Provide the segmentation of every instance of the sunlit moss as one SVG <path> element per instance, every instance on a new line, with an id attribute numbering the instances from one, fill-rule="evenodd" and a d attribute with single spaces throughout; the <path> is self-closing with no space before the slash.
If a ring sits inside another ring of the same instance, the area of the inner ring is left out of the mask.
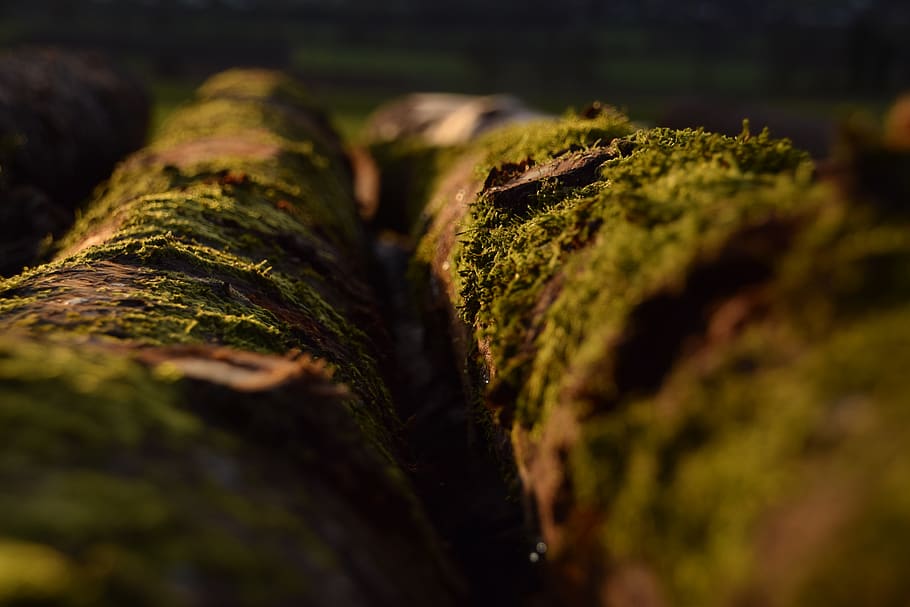
<path id="1" fill-rule="evenodd" d="M 417 258 L 457 287 L 448 295 L 474 335 L 478 393 L 510 423 L 529 494 L 554 501 L 539 504 L 549 557 L 570 584 L 608 585 L 625 568 L 648 571 L 646 581 L 672 604 L 697 606 L 735 604 L 820 605 L 897 604 L 909 591 L 900 570 L 910 561 L 904 538 L 910 511 L 896 481 L 908 465 L 904 372 L 909 352 L 910 241 L 898 190 L 883 187 L 897 182 L 886 175 L 867 192 L 869 175 L 847 178 L 847 188 L 814 182 L 808 155 L 765 133 L 732 138 L 696 130 L 651 129 L 634 132 L 618 116 L 585 134 L 585 121 L 570 118 L 561 131 L 518 127 L 498 132 L 472 150 L 478 184 L 510 164 L 518 169 L 598 144 L 615 150 L 591 182 L 567 188 L 556 179 L 544 180 L 515 207 L 502 204 L 489 187 L 468 203 L 454 226 L 429 221 Z M 439 245 L 454 234 L 458 240 L 446 264 L 438 263 Z M 431 217 L 441 214 L 453 200 L 437 195 L 427 203 Z M 875 166 L 899 171 L 900 157 Z M 858 160 L 852 171 L 873 171 Z M 554 496 L 553 477 L 563 479 Z"/>
<path id="2" fill-rule="evenodd" d="M 20 339 L 0 340 L 0 421 L 8 434 L 0 453 L 2 534 L 12 539 L 0 540 L 0 604 L 23 604 L 35 601 L 68 605 L 91 603 L 187 604 L 217 578 L 221 584 L 230 579 L 240 603 L 255 604 L 250 597 L 263 592 L 255 571 L 266 572 L 278 584 L 275 596 L 307 591 L 297 569 L 287 566 L 286 541 L 320 559 L 332 552 L 288 508 L 300 495 L 281 507 L 267 497 L 272 490 L 241 455 L 249 449 L 227 434 L 207 426 L 188 410 L 175 379 L 164 379 L 124 357 L 86 343 L 79 347 Z M 233 469 L 231 481 L 224 476 L 227 468 Z"/>

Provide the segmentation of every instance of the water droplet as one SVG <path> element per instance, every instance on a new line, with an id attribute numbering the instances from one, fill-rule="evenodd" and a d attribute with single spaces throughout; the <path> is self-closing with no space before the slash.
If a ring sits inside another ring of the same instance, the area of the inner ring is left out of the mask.
<path id="1" fill-rule="evenodd" d="M 541 541 L 536 544 L 535 549 L 537 553 L 542 555 L 546 553 L 548 548 L 547 544 L 546 543 Z"/>
<path id="2" fill-rule="evenodd" d="M 540 560 L 540 556 L 537 552 L 533 552 L 529 554 L 529 558 L 530 562 L 535 563 L 536 563 Z"/>

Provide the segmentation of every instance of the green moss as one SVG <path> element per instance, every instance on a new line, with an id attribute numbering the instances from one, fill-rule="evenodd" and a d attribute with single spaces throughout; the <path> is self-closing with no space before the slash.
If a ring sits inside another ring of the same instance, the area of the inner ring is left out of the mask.
<path id="1" fill-rule="evenodd" d="M 215 98 L 202 100 L 181 109 L 170 116 L 157 132 L 155 148 L 196 140 L 204 137 L 236 135 L 261 129 L 275 133 L 290 141 L 307 142 L 298 144 L 297 150 L 311 154 L 323 153 L 324 157 L 314 156 L 318 162 L 328 165 L 327 157 L 333 149 L 326 135 L 322 134 L 314 135 L 313 125 L 308 115 L 293 107 L 270 107 L 255 99 Z"/>
<path id="2" fill-rule="evenodd" d="M 335 364 L 339 381 L 345 381 L 368 402 L 374 402 L 377 409 L 360 413 L 373 418 L 372 435 L 383 444 L 380 419 L 390 420 L 391 406 L 377 368 L 369 339 L 343 315 L 345 305 L 331 306 L 319 290 L 330 291 L 335 301 L 344 298 L 320 276 L 297 277 L 273 271 L 266 258 L 255 263 L 244 257 L 176 236 L 171 231 L 160 235 L 134 233 L 126 227 L 112 239 L 57 262 L 31 270 L 0 285 L 0 316 L 5 327 L 60 334 L 68 332 L 122 339 L 153 345 L 181 343 L 218 343 L 246 350 L 281 353 L 297 347 Z M 106 285 L 97 274 L 104 263 L 118 264 L 109 268 Z M 61 302 L 63 309 L 58 312 L 47 308 L 48 302 Z"/>
<path id="3" fill-rule="evenodd" d="M 542 119 L 528 123 L 520 123 L 494 130 L 480 138 L 474 146 L 483 153 L 483 160 L 477 164 L 475 175 L 484 180 L 492 169 L 530 161 L 535 164 L 540 164 L 568 152 L 607 146 L 616 138 L 629 135 L 635 129 L 625 115 L 607 107 L 602 113 L 592 118 L 571 114 L 559 119 Z"/>
<path id="4" fill-rule="evenodd" d="M 910 284 L 910 240 L 898 189 L 886 191 L 894 176 L 879 174 L 872 186 L 856 177 L 843 190 L 814 182 L 808 156 L 766 133 L 731 138 L 696 130 L 651 129 L 630 134 L 620 117 L 608 117 L 594 136 L 575 118 L 556 130 L 514 128 L 496 133 L 474 150 L 477 179 L 588 147 L 598 141 L 616 151 L 592 182 L 568 188 L 556 179 L 545 180 L 515 208 L 500 204 L 495 192 L 482 191 L 456 226 L 431 226 L 418 250 L 419 259 L 429 266 L 441 239 L 454 232 L 460 239 L 447 265 L 458 290 L 454 297 L 485 356 L 474 363 L 490 373 L 489 385 L 478 388 L 530 444 L 522 449 L 531 489 L 550 495 L 553 477 L 535 478 L 538 463 L 551 467 L 565 448 L 563 487 L 544 512 L 561 512 L 543 522 L 555 532 L 549 558 L 596 586 L 627 566 L 651 571 L 662 594 L 678 605 L 770 604 L 803 605 L 899 603 L 909 590 L 900 571 L 910 559 L 905 538 L 909 508 L 897 480 L 908 466 L 905 396 Z M 579 435 L 566 445 L 547 443 L 569 432 L 549 422 L 558 409 L 579 423 Z M 452 200 L 430 201 L 434 215 Z M 899 159 L 875 166 L 899 168 Z"/>
<path id="5" fill-rule="evenodd" d="M 145 153 L 137 156 L 139 160 L 122 166 L 96 195 L 96 200 L 64 244 L 76 241 L 94 222 L 107 221 L 110 213 L 137 196 L 181 192 L 210 185 L 209 190 L 222 190 L 242 198 L 254 207 L 246 212 L 269 213 L 273 216 L 292 214 L 307 225 L 320 228 L 324 235 L 340 245 L 355 249 L 361 236 L 355 208 L 350 204 L 339 204 L 339 200 L 351 199 L 350 177 L 337 163 L 338 159 L 316 151 L 311 140 L 287 138 L 279 122 L 272 131 L 257 129 L 241 128 L 235 131 L 221 120 L 206 122 L 194 119 L 189 121 L 215 141 L 206 149 L 198 149 L 205 139 L 199 140 L 197 134 L 157 139 Z M 218 152 L 221 136 L 242 143 L 239 151 Z M 177 117 L 196 108 L 201 114 L 209 110 L 210 102 L 182 110 Z"/>
<path id="6" fill-rule="evenodd" d="M 107 336 L 150 344 L 189 343 L 219 343 L 253 351 L 282 352 L 298 347 L 329 361 L 338 369 L 338 376 L 376 409 L 357 412 L 375 440 L 389 448 L 384 424 L 395 428 L 389 398 L 378 372 L 376 347 L 357 324 L 371 303 L 363 283 L 347 278 L 365 273 L 365 247 L 346 173 L 328 149 L 312 137 L 314 125 L 298 119 L 310 106 L 290 105 L 279 111 L 263 103 L 277 94 L 284 103 L 295 102 L 302 93 L 288 80 L 255 71 L 249 75 L 250 90 L 242 94 L 243 72 L 218 76 L 201 90 L 198 102 L 178 110 L 151 147 L 120 167 L 70 233 L 57 247 L 66 254 L 51 264 L 27 272 L 1 285 L 0 314 L 6 327 Z M 232 136 L 241 142 L 240 151 L 219 156 L 218 145 L 208 148 L 206 140 Z M 112 262 L 123 276 L 91 277 L 104 262 Z M 51 301 L 65 302 L 61 313 L 39 313 Z M 80 313 L 80 306 L 91 306 L 91 313 Z"/>
<path id="7" fill-rule="evenodd" d="M 93 339 L 48 341 L 7 336 L 0 338 L 0 421 L 8 437 L 0 447 L 0 510 L 0 604 L 109 605 L 188 605 L 225 600 L 237 605 L 286 604 L 369 604 L 378 596 L 405 601 L 447 600 L 444 576 L 418 507 L 400 471 L 368 441 L 349 411 L 369 406 L 355 397 L 296 382 L 249 394 L 182 377 L 176 366 L 147 367 L 132 361 L 121 347 L 110 348 Z M 419 575 L 413 584 L 401 581 Z"/>
<path id="8" fill-rule="evenodd" d="M 499 208 L 483 195 L 471 208 L 472 219 L 463 226 L 462 248 L 457 258 L 464 318 L 475 329 L 477 340 L 489 343 L 498 384 L 519 393 L 516 413 L 523 424 L 534 425 L 546 419 L 546 403 L 556 402 L 566 373 L 586 339 L 595 334 L 605 341 L 623 331 L 630 310 L 649 294 L 667 285 L 680 284 L 687 268 L 741 226 L 788 209 L 784 192 L 805 187 L 810 173 L 806 155 L 766 136 L 736 139 L 702 132 L 657 129 L 636 133 L 623 140 L 630 153 L 606 162 L 601 171 L 601 180 L 579 188 L 542 188 L 529 216 L 517 216 L 511 210 Z M 547 288 L 554 290 L 552 303 L 545 310 L 534 311 Z M 534 148 L 507 152 L 505 157 L 538 156 L 543 153 Z M 614 118 L 614 130 L 618 135 L 628 126 Z M 606 138 L 606 125 L 597 130 L 598 139 Z M 563 145 L 563 128 L 556 139 Z M 575 135 L 580 142 L 593 138 Z"/>
<path id="9" fill-rule="evenodd" d="M 177 169 L 159 162 L 156 166 L 124 167 L 98 193 L 97 198 L 58 247 L 63 250 L 80 242 L 98 228 L 113 222 L 128 220 L 135 226 L 168 220 L 181 222 L 181 227 L 195 230 L 194 236 L 202 236 L 201 229 L 209 239 L 224 231 L 239 231 L 243 221 L 255 220 L 264 224 L 272 235 L 279 236 L 308 229 L 334 245 L 351 250 L 356 261 L 361 236 L 355 215 L 347 205 L 330 203 L 349 197 L 340 176 L 313 165 L 306 155 L 288 155 L 256 162 L 229 156 L 210 159 Z M 158 214 L 144 205 L 157 195 Z M 193 219 L 204 220 L 207 225 L 188 226 Z M 207 207 L 182 209 L 186 205 L 197 205 L 201 203 Z M 260 227 L 255 222 L 250 229 Z"/>
<path id="10" fill-rule="evenodd" d="M 609 522 L 602 527 L 601 544 L 619 561 L 651 563 L 678 605 L 723 605 L 755 579 L 769 596 L 792 597 L 781 605 L 852 604 L 879 595 L 887 605 L 908 591 L 895 563 L 906 563 L 905 521 L 908 511 L 904 494 L 891 483 L 910 462 L 906 449 L 903 375 L 910 311 L 906 306 L 836 328 L 824 340 L 806 343 L 796 331 L 767 325 L 754 327 L 714 356 L 710 371 L 699 371 L 694 364 L 682 363 L 656 399 L 627 402 L 617 415 L 595 417 L 584 425 L 584 437 L 573 452 L 572 471 L 579 506 L 609 512 Z M 760 575 L 767 565 L 757 543 L 765 526 L 787 515 L 773 507 L 791 499 L 813 504 L 804 516 L 826 520 L 830 512 L 847 507 L 847 522 L 823 529 L 822 544 L 804 549 L 796 538 L 791 552 L 772 556 L 799 574 L 793 583 L 772 585 Z M 816 493 L 835 501 L 822 502 Z"/>
<path id="11" fill-rule="evenodd" d="M 237 72 L 217 77 L 203 87 L 196 102 L 178 111 L 151 146 L 123 163 L 59 247 L 58 259 L 0 283 L 0 327 L 20 337 L 0 339 L 0 423 L 10 435 L 0 448 L 0 565 L 19 554 L 25 567 L 0 574 L 0 603 L 73 605 L 306 604 L 426 603 L 430 596 L 448 601 L 449 579 L 418 504 L 396 458 L 399 426 L 377 361 L 382 352 L 368 332 L 376 328 L 375 307 L 366 279 L 365 243 L 340 150 L 290 80 L 263 72 Z M 295 376 L 254 392 L 181 376 L 179 364 L 148 368 L 130 360 L 175 344 L 194 344 L 213 357 L 199 363 L 217 366 L 224 351 L 203 346 L 229 346 L 247 353 L 304 354 L 329 364 L 315 387 Z"/>

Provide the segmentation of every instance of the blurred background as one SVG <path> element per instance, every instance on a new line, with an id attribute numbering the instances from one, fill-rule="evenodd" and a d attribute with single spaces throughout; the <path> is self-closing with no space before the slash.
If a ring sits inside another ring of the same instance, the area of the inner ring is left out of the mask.
<path id="1" fill-rule="evenodd" d="M 427 90 L 476 93 L 510 93 L 545 111 L 561 112 L 570 107 L 581 108 L 596 99 L 626 109 L 634 119 L 674 126 L 704 124 L 721 131 L 739 127 L 743 113 L 788 132 L 787 120 L 821 130 L 856 107 L 880 112 L 898 92 L 910 86 L 910 4 L 904 0 L 772 0 L 750 3 L 728 0 L 681 2 L 670 0 L 450 0 L 441 3 L 416 0 L 17 0 L 0 0 L 0 46 L 48 44 L 105 51 L 135 71 L 152 86 L 155 103 L 153 125 L 210 73 L 231 66 L 264 66 L 290 69 L 310 85 L 347 136 L 355 134 L 368 112 L 384 101 L 402 93 Z"/>

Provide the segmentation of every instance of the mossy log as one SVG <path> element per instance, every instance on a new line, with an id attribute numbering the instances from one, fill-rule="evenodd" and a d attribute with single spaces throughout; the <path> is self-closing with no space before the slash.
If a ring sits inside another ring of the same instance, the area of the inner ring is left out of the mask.
<path id="1" fill-rule="evenodd" d="M 356 214 L 349 169 L 338 141 L 297 83 L 267 71 L 235 71 L 218 75 L 202 86 L 193 102 L 174 113 L 152 145 L 125 160 L 62 243 L 56 260 L 0 283 L 0 420 L 7 438 L 0 447 L 0 605 L 402 605 L 455 604 L 460 591 L 399 462 L 399 426 L 383 376 L 385 342 L 367 279 L 366 245 Z"/>
<path id="2" fill-rule="evenodd" d="M 89 195 L 93 187 L 109 176 L 115 162 L 144 143 L 149 117 L 149 102 L 141 86 L 99 55 L 47 49 L 10 51 L 0 55 L 0 275 L 8 276 L 37 261 L 47 237 L 59 236 L 72 224 L 74 208 Z"/>
<path id="3" fill-rule="evenodd" d="M 460 151 L 445 170 L 420 176 L 433 193 L 426 204 L 414 272 L 431 304 L 448 308 L 468 387 L 491 422 L 490 437 L 508 435 L 526 496 L 543 541 L 531 559 L 545 562 L 556 593 L 569 602 L 610 606 L 833 605 L 898 605 L 910 598 L 910 490 L 910 413 L 906 369 L 910 359 L 910 192 L 908 151 L 866 140 L 832 172 L 838 178 L 818 181 L 808 155 L 765 133 L 729 137 L 697 130 L 635 130 L 623 116 L 608 110 L 590 119 L 580 116 L 499 130 Z M 422 144 L 403 140 L 405 150 Z"/>

